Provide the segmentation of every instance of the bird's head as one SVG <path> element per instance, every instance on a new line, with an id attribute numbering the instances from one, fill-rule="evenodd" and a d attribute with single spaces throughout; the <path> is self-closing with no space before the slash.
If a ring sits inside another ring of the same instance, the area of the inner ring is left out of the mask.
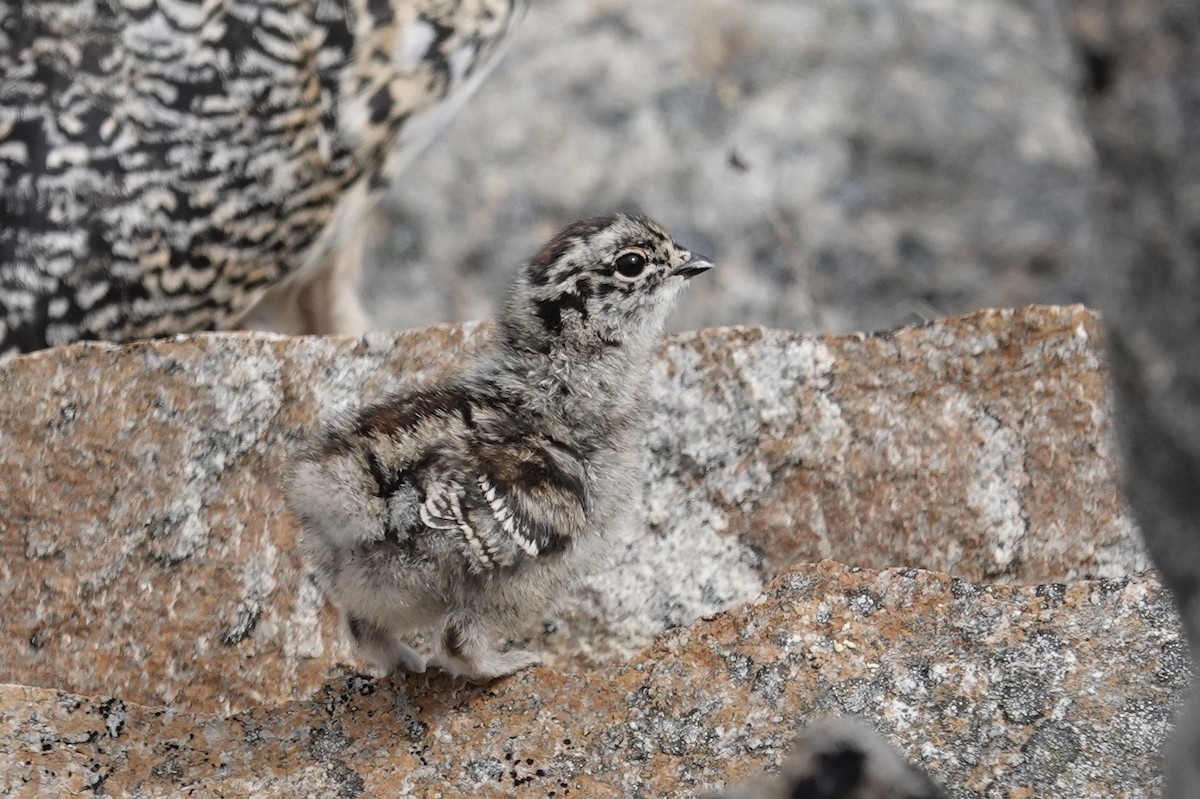
<path id="1" fill-rule="evenodd" d="M 500 326 L 510 343 L 526 349 L 545 350 L 561 346 L 585 348 L 651 345 L 657 341 L 678 292 L 690 278 L 712 267 L 712 262 L 676 243 L 659 225 L 643 217 L 616 215 L 575 222 L 549 241 L 520 271 L 500 319 Z"/>

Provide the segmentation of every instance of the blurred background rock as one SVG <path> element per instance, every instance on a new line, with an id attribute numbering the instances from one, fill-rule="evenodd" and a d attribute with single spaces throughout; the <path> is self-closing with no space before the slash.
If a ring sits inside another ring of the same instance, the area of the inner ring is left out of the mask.
<path id="1" fill-rule="evenodd" d="M 400 328 L 487 316 L 510 271 L 556 228 L 580 215 L 618 210 L 644 211 L 719 263 L 712 280 L 691 290 L 674 328 L 750 323 L 825 333 L 887 328 L 980 307 L 1080 300 L 1085 281 L 1094 157 L 1079 103 L 1085 76 L 1075 66 L 1061 7 L 1051 0 L 638 0 L 536 0 L 502 65 L 436 145 L 400 177 L 377 215 L 367 261 L 365 295 L 376 328 Z"/>

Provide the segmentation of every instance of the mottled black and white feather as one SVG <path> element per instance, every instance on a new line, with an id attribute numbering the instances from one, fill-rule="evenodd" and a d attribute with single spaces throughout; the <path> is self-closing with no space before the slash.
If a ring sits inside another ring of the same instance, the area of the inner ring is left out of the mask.
<path id="1" fill-rule="evenodd" d="M 229 0 L 203 3 L 168 0 L 0 0 L 0 357 L 82 339 L 120 340 L 234 326 L 253 312 L 268 326 L 300 332 L 353 332 L 364 320 L 353 283 L 341 277 L 356 271 L 353 229 L 392 174 L 426 144 L 489 70 L 528 0 Z M 307 288 L 341 295 L 311 297 L 304 318 L 286 304 Z"/>

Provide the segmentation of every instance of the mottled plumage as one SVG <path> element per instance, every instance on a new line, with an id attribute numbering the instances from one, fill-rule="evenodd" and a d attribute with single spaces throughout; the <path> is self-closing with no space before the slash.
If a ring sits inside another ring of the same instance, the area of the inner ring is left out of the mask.
<path id="1" fill-rule="evenodd" d="M 357 297 L 358 237 L 354 234 L 374 193 L 430 139 L 485 75 L 525 8 L 526 0 L 84 0 L 75 2 L 0 1 L 0 357 L 80 339 L 117 340 L 255 323 L 291 332 L 351 332 L 366 325 Z"/>
<path id="2" fill-rule="evenodd" d="M 729 787 L 709 799 L 945 799 L 945 794 L 919 769 L 905 760 L 902 755 L 865 723 L 848 717 L 823 719 L 807 727 L 797 740 L 794 751 L 783 764 L 778 774 Z"/>
<path id="3" fill-rule="evenodd" d="M 330 598 L 344 610 L 350 631 L 372 660 L 387 668 L 423 669 L 426 661 L 399 639 L 408 632 L 433 631 L 434 663 L 454 673 L 482 680 L 511 672 L 535 660 L 528 652 L 500 652 L 498 643 L 537 620 L 592 561 L 611 532 L 627 522 L 637 489 L 636 467 L 650 363 L 675 296 L 687 279 L 712 265 L 678 245 L 652 221 L 618 216 L 575 223 L 554 239 L 520 271 L 483 351 L 463 371 L 436 383 L 407 386 L 324 433 L 298 464 L 288 487 L 289 502 L 304 526 L 303 543 Z"/>

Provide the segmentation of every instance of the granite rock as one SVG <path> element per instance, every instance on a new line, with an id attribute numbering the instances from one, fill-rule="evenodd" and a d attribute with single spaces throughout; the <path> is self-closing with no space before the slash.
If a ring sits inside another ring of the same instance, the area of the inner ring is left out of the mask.
<path id="1" fill-rule="evenodd" d="M 47 689 L 0 685 L 0 776 L 11 795 L 63 795 L 82 791 L 115 796 L 344 796 L 484 797 L 522 795 L 565 797 L 690 796 L 778 765 L 798 725 L 819 714 L 854 714 L 865 718 L 956 797 L 1108 796 L 1152 797 L 1159 788 L 1157 749 L 1188 676 L 1184 643 L 1169 598 L 1152 575 L 1025 588 L 982 586 L 918 569 L 863 571 L 824 561 L 786 572 L 752 603 L 668 633 L 631 663 L 586 674 L 533 669 L 482 688 L 459 688 L 440 675 L 378 680 L 351 673 L 327 681 L 313 695 L 234 713 L 148 707 L 110 696 L 83 696 Z"/>
<path id="2" fill-rule="evenodd" d="M 1064 583 L 1090 576 L 1118 578 L 1149 565 L 1116 492 L 1106 390 L 1094 319 L 1084 308 L 1070 307 L 985 312 L 879 336 L 813 337 L 750 328 L 714 330 L 674 338 L 663 347 L 654 368 L 642 527 L 633 538 L 614 541 L 612 562 L 580 591 L 573 606 L 535 632 L 558 668 L 580 668 L 624 660 L 661 631 L 749 600 L 773 577 L 795 563 L 830 558 L 855 566 L 929 568 L 975 582 Z M 346 339 L 289 338 L 259 334 L 224 334 L 129 345 L 81 345 L 17 358 L 0 368 L 0 483 L 9 487 L 0 503 L 0 671 L 5 680 L 192 712 L 231 712 L 311 693 L 338 662 L 355 662 L 336 621 L 294 549 L 297 528 L 279 494 L 289 452 L 324 419 L 378 396 L 398 381 L 451 367 L 487 334 L 476 325 Z"/>
<path id="3" fill-rule="evenodd" d="M 1127 495 L 1144 529 L 1147 545 L 1180 605 L 1194 660 L 1200 655 L 1200 443 L 1200 327 L 1196 315 L 1200 302 L 1200 47 L 1200 7 L 1185 0 L 1143 0 L 1131 3 L 1076 0 L 1070 3 L 1073 37 L 1081 63 L 1090 78 L 1086 112 L 1100 162 L 1097 213 L 1099 236 L 1094 277 L 1097 299 L 1105 306 Z M 1180 722 L 1170 770 L 1169 797 L 1200 797 L 1200 700 L 1198 696 Z"/>

